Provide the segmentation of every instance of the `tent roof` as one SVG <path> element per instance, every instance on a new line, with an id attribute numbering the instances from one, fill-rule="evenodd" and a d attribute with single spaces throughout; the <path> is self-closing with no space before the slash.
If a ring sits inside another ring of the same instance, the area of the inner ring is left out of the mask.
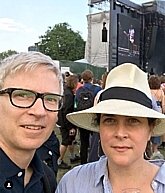
<path id="1" fill-rule="evenodd" d="M 89 64 L 89 62 L 84 58 L 85 59 L 80 59 L 73 62 L 85 63 Z"/>

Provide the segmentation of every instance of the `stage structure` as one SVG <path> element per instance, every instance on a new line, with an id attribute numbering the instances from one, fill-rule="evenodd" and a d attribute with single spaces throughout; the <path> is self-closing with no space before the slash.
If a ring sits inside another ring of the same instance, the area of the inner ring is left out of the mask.
<path id="1" fill-rule="evenodd" d="M 147 73 L 148 72 L 152 71 L 156 74 L 160 75 L 164 73 L 165 73 L 165 56 L 164 52 L 165 38 L 165 1 L 151 1 L 153 2 L 148 2 L 143 4 L 144 22 L 144 31 L 145 37 L 144 35 L 145 48 L 143 56 L 143 61 L 145 65 Z"/>
<path id="2" fill-rule="evenodd" d="M 91 5 L 103 2 L 103 1 L 107 1 L 105 0 L 91 0 L 90 3 Z"/>
<path id="3" fill-rule="evenodd" d="M 101 15 L 97 15 L 87 16 L 90 17 L 93 28 L 90 33 L 88 33 L 92 35 L 90 44 L 91 43 L 88 47 L 91 52 L 87 52 L 87 55 L 91 57 L 91 59 L 95 58 L 97 64 L 103 64 L 107 62 L 107 67 L 109 71 L 114 67 L 124 62 L 130 62 L 134 63 L 138 66 L 145 71 L 149 72 L 153 70 L 157 74 L 161 74 L 165 73 L 165 56 L 164 52 L 165 38 L 165 1 L 153 1 L 139 5 L 132 2 L 128 0 L 109 0 L 110 6 L 109 15 L 107 11 L 99 14 Z M 96 47 L 91 46 L 95 43 L 98 49 L 106 45 L 107 50 L 105 54 L 109 53 L 107 61 L 99 60 L 99 57 L 92 55 L 92 51 L 96 51 Z M 102 39 L 96 35 L 96 28 L 97 30 L 100 25 L 100 34 L 106 28 L 105 35 L 107 33 L 107 38 L 102 36 Z M 102 0 L 90 0 L 90 6 L 92 6 L 105 2 Z"/>
<path id="4" fill-rule="evenodd" d="M 130 62 L 134 63 L 140 67 L 141 68 L 143 68 L 142 59 L 141 57 L 143 53 L 141 48 L 143 47 L 142 43 L 143 31 L 141 31 L 142 21 L 142 7 L 132 2 L 128 1 L 121 0 L 119 1 L 111 0 L 110 19 L 111 24 L 110 27 L 109 32 L 110 30 L 109 37 L 110 41 L 109 50 L 109 70 L 118 65 L 125 62 Z"/>
<path id="5" fill-rule="evenodd" d="M 110 20 L 111 24 L 110 31 L 110 39 L 112 43 L 109 50 L 109 69 L 113 68 L 114 66 L 119 65 L 124 62 L 132 62 L 138 65 L 140 68 L 149 73 L 152 71 L 156 74 L 162 75 L 161 74 L 165 73 L 165 56 L 164 52 L 165 38 L 165 1 L 157 1 L 157 0 L 145 3 L 141 6 L 127 0 L 111 0 Z"/>
<path id="6" fill-rule="evenodd" d="M 100 65 L 107 68 L 109 70 L 115 66 L 119 64 L 129 60 L 139 65 L 140 65 L 140 36 L 140 28 L 141 22 L 139 22 L 139 13 L 141 7 L 133 3 L 123 2 L 122 1 L 118 2 L 113 0 L 109 0 L 110 9 L 108 11 L 104 11 L 98 14 L 90 14 L 87 16 L 88 22 L 88 38 L 86 46 L 86 59 L 91 63 L 95 65 L 99 64 Z M 128 24 L 131 22 L 131 18 L 136 28 L 136 38 L 137 44 L 134 43 L 133 48 L 135 50 L 133 53 L 129 52 L 129 38 L 128 36 L 129 28 Z M 106 1 L 100 0 L 92 0 L 89 2 L 90 7 L 101 4 Z M 125 43 L 120 40 L 122 39 L 118 37 L 122 34 L 121 27 L 123 28 L 123 39 L 125 39 Z M 106 32 L 108 37 L 103 36 L 103 30 L 106 26 Z M 98 35 L 98 29 L 100 35 L 102 32 L 102 36 Z M 137 10 L 138 14 L 135 13 Z M 127 19 L 127 15 L 128 17 L 130 19 Z M 121 26 L 118 24 L 121 23 Z"/>
<path id="7" fill-rule="evenodd" d="M 98 0 L 89 0 L 89 5 L 88 3 L 89 9 L 89 13 L 87 16 L 88 29 L 88 33 L 85 50 L 85 59 L 91 64 L 97 66 L 105 67 L 108 68 L 109 48 L 108 50 L 109 40 L 109 1 L 105 0 L 106 1 Z M 107 33 L 107 37 L 104 36 L 105 38 L 102 37 L 103 23 L 107 31 L 104 30 L 104 34 Z M 106 39 L 107 38 L 107 41 L 105 41 Z"/>

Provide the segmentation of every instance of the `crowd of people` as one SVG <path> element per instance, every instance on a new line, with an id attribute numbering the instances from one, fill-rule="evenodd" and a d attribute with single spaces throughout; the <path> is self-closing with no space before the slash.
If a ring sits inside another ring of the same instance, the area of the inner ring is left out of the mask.
<path id="1" fill-rule="evenodd" d="M 52 193 L 72 193 L 91 192 L 100 193 L 104 192 L 109 193 L 124 193 L 128 189 L 135 193 L 147 192 L 149 193 L 154 192 L 165 193 L 165 171 L 164 156 L 160 148 L 165 148 L 165 94 L 164 77 L 156 75 L 148 75 L 134 64 L 129 63 L 121 64 L 110 71 L 102 75 L 101 80 L 96 81 L 93 72 L 87 69 L 80 74 L 61 73 L 59 68 L 51 58 L 39 52 L 29 52 L 12 55 L 0 62 L 0 115 L 1 119 L 0 130 L 0 191 L 4 192 L 19 193 L 25 192 Z M 59 170 L 66 170 L 66 174 L 57 182 L 57 177 Z M 75 144 L 78 145 L 79 150 L 75 152 Z M 71 167 L 71 163 L 75 163 L 79 166 Z M 57 135 L 57 129 L 60 134 L 60 140 Z M 65 159 L 68 155 L 69 159 Z M 65 160 L 69 160 L 68 164 Z"/>

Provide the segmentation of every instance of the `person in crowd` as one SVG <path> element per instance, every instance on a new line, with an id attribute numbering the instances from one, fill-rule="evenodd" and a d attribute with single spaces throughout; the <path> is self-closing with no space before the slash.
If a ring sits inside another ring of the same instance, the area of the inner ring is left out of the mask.
<path id="1" fill-rule="evenodd" d="M 114 193 L 128 192 L 126 190 L 134 189 L 134 192 L 143 192 L 152 193 L 154 192 L 165 193 L 165 165 L 164 160 L 145 160 L 143 155 L 148 141 L 152 135 L 162 135 L 165 131 L 164 127 L 165 121 L 165 115 L 152 109 L 152 99 L 148 81 L 147 74 L 140 69 L 137 65 L 130 63 L 124 63 L 112 69 L 107 77 L 105 89 L 101 94 L 98 103 L 94 106 L 88 109 L 68 114 L 67 119 L 74 124 L 89 130 L 100 132 L 101 145 L 105 154 L 98 161 L 78 166 L 74 168 L 63 176 L 58 185 L 55 193 L 85 193 L 90 192 L 101 193 L 105 192 Z"/>
<path id="2" fill-rule="evenodd" d="M 77 89 L 75 97 L 76 108 L 75 109 L 79 110 L 86 107 L 86 104 L 84 103 L 90 101 L 90 104 L 88 103 L 90 106 L 93 106 L 94 100 L 94 98 L 96 95 L 101 89 L 101 87 L 99 86 L 93 85 L 92 80 L 93 82 L 94 75 L 92 71 L 87 69 L 88 70 L 83 71 L 81 75 L 83 82 L 83 86 L 82 86 L 78 89 Z M 80 139 L 80 154 L 81 164 L 87 163 L 88 158 L 89 140 L 91 132 L 92 131 L 89 131 L 79 127 Z M 83 101 L 79 101 L 85 96 L 85 99 L 84 102 Z M 79 107 L 78 103 L 82 104 L 82 108 Z M 84 90 L 88 92 L 86 95 L 84 92 Z M 89 98 L 87 101 L 86 99 L 89 97 Z"/>
<path id="3" fill-rule="evenodd" d="M 69 77 L 71 75 L 69 71 L 66 71 L 64 75 L 65 75 L 65 78 Z"/>
<path id="4" fill-rule="evenodd" d="M 39 157 L 36 152 L 36 151 L 49 137 L 54 129 L 58 111 L 61 107 L 61 103 L 63 90 L 62 77 L 58 66 L 50 57 L 38 52 L 24 52 L 10 56 L 2 61 L 0 65 L 0 142 L 0 192 L 20 193 L 24 192 L 29 193 L 35 192 L 42 193 L 53 193 L 56 188 L 56 179 L 54 173 Z"/>
<path id="5" fill-rule="evenodd" d="M 161 81 L 159 76 L 157 75 L 151 75 L 148 80 L 151 91 L 152 96 L 156 99 L 157 103 L 160 108 L 160 111 L 163 113 L 165 113 L 165 96 L 163 91 L 161 87 Z"/>
<path id="6" fill-rule="evenodd" d="M 154 153 L 153 148 L 154 150 L 153 146 L 153 142 L 152 144 L 151 139 L 147 142 L 147 145 L 144 153 L 144 157 L 146 160 L 155 159 L 163 159 L 163 155 L 162 154 L 158 154 L 158 156 L 153 156 L 153 151 Z M 152 109 L 156 111 L 160 112 L 160 108 L 157 104 L 157 103 L 156 99 L 152 96 Z M 151 138 L 155 138 L 153 137 L 152 137 Z"/>
<path id="7" fill-rule="evenodd" d="M 165 99 L 163 90 L 161 88 L 161 81 L 159 76 L 157 75 L 150 75 L 148 80 L 150 89 L 151 89 L 151 95 L 155 98 L 157 105 L 159 109 L 158 111 L 162 113 L 165 111 Z M 163 157 L 163 156 L 158 149 L 158 148 L 161 143 L 161 136 L 157 136 L 155 137 L 151 137 L 152 147 L 152 154 L 151 159 L 155 159 L 159 158 L 162 159 Z"/>
<path id="8" fill-rule="evenodd" d="M 83 87 L 82 81 L 81 74 L 77 73 L 79 74 L 77 74 L 78 80 L 77 86 L 75 90 L 76 92 L 82 85 Z"/>
<path id="9" fill-rule="evenodd" d="M 79 160 L 77 159 L 80 159 L 79 156 L 75 155 L 74 152 L 74 148 L 73 141 L 75 140 L 76 132 L 77 127 L 71 123 L 66 119 L 66 115 L 69 113 L 74 112 L 74 89 L 76 88 L 78 81 L 77 75 L 69 75 L 71 76 L 67 77 L 64 89 L 64 101 L 62 109 L 59 111 L 58 116 L 58 124 L 60 127 L 61 134 L 62 138 L 62 141 L 60 147 L 60 156 L 58 160 L 58 167 L 61 169 L 69 169 L 72 167 L 66 163 L 65 164 L 64 157 L 67 150 L 68 149 L 69 149 L 71 157 L 70 158 L 71 163 L 72 163 Z"/>
<path id="10" fill-rule="evenodd" d="M 161 82 L 161 88 L 163 91 L 165 96 L 165 74 L 164 74 L 160 76 Z M 161 138 L 162 143 L 160 143 L 162 144 L 158 147 L 161 148 L 165 149 L 165 136 L 164 134 Z"/>
<path id="11" fill-rule="evenodd" d="M 93 84 L 97 86 L 101 86 L 101 80 L 99 79 L 94 78 L 93 80 Z"/>
<path id="12" fill-rule="evenodd" d="M 164 74 L 160 76 L 161 84 L 161 89 L 162 89 L 165 95 L 165 74 Z"/>
<path id="13" fill-rule="evenodd" d="M 135 37 L 135 29 L 133 25 L 131 24 L 128 30 L 128 34 L 125 30 L 124 33 L 128 38 L 128 43 L 129 53 L 131 56 L 134 52 Z"/>
<path id="14" fill-rule="evenodd" d="M 102 148 L 100 142 L 100 137 L 98 132 L 92 132 L 91 136 L 90 137 L 90 143 L 89 147 L 90 146 L 89 150 L 88 161 L 89 162 L 97 161 L 104 153 L 103 154 Z M 102 75 L 101 80 L 101 86 L 102 90 L 99 91 L 96 95 L 94 100 L 94 104 L 95 106 L 98 102 L 100 94 L 102 93 L 105 87 L 106 77 L 107 79 L 108 72 L 106 72 Z"/>

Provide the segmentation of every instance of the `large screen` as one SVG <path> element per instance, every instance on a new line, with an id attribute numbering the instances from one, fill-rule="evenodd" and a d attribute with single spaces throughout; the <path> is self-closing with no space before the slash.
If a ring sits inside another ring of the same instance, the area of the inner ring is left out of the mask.
<path id="1" fill-rule="evenodd" d="M 118 65 L 125 62 L 130 62 L 139 65 L 140 61 L 139 62 L 140 56 L 140 22 L 138 19 L 127 16 L 120 14 L 118 14 L 117 17 L 117 58 L 117 63 Z"/>

